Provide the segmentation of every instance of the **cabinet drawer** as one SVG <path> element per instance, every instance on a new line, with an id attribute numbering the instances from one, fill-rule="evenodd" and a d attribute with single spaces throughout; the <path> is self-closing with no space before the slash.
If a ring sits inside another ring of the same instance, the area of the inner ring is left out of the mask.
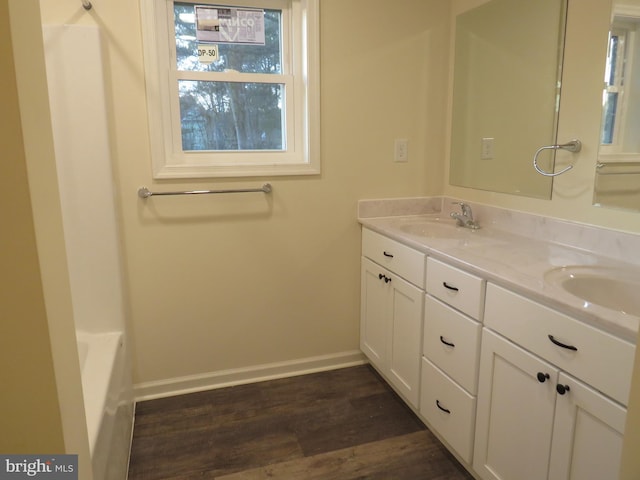
<path id="1" fill-rule="evenodd" d="M 480 319 L 483 305 L 484 289 L 485 282 L 480 278 L 439 261 L 429 257 L 427 260 L 426 285 L 427 292 L 466 314 L 476 319 Z"/>
<path id="2" fill-rule="evenodd" d="M 425 419 L 459 455 L 466 463 L 471 463 L 474 429 L 475 410 L 476 404 L 475 397 L 470 395 L 451 380 L 429 361 L 423 358 L 421 391 L 420 412 Z"/>
<path id="3" fill-rule="evenodd" d="M 363 227 L 362 236 L 362 255 L 369 258 L 375 262 L 400 276 L 417 286 L 424 289 L 425 254 L 384 236 Z"/>
<path id="4" fill-rule="evenodd" d="M 634 345 L 526 298 L 490 283 L 487 292 L 485 315 L 485 326 L 489 327 L 569 373 L 579 378 L 612 398 L 625 405 L 628 401 L 635 351 Z M 558 345 L 554 341 L 576 349 L 569 349 Z"/>
<path id="5" fill-rule="evenodd" d="M 480 324 L 429 295 L 426 294 L 424 320 L 423 353 L 426 357 L 469 392 L 475 395 L 477 388 L 477 370 L 481 331 L 481 324 Z"/>

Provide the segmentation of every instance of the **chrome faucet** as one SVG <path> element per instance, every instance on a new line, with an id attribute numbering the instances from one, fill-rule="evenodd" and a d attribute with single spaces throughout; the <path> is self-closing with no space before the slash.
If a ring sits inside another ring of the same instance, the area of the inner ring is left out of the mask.
<path id="1" fill-rule="evenodd" d="M 461 208 L 461 213 L 455 212 L 450 212 L 450 217 L 455 219 L 457 221 L 457 225 L 475 230 L 480 228 L 480 227 L 473 217 L 473 213 L 471 207 L 467 204 L 463 202 L 453 202 L 454 205 L 459 205 Z"/>

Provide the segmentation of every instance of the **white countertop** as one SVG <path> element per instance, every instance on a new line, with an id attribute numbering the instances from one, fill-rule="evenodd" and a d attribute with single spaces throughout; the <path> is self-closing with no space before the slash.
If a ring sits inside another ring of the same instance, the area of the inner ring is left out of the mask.
<path id="1" fill-rule="evenodd" d="M 640 266 L 614 258 L 556 242 L 510 232 L 500 228 L 499 222 L 485 223 L 479 218 L 482 229 L 476 230 L 454 226 L 456 222 L 448 217 L 448 210 L 444 214 L 436 213 L 403 215 L 399 209 L 390 216 L 378 217 L 370 216 L 373 212 L 367 211 L 365 216 L 361 207 L 358 221 L 365 227 L 394 239 L 425 253 L 534 300 L 635 344 L 640 324 L 640 318 L 633 315 L 586 302 L 557 286 L 545 281 L 545 273 L 554 268 L 569 266 L 602 266 L 637 271 L 640 279 Z M 425 220 L 436 221 L 432 229 L 433 233 L 429 233 L 429 224 Z M 445 228 L 439 228 L 438 223 L 446 224 Z M 411 232 L 412 226 L 420 232 Z M 484 215 L 487 221 L 490 215 Z M 421 212 L 430 210 L 422 208 Z"/>

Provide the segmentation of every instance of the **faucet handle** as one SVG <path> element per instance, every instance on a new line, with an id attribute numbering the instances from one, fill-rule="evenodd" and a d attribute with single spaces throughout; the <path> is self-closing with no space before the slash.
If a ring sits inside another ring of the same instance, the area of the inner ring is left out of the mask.
<path id="1" fill-rule="evenodd" d="M 470 205 L 464 202 L 452 202 L 453 205 L 457 205 L 461 207 L 462 213 L 465 217 L 473 218 L 472 217 L 473 213 Z"/>

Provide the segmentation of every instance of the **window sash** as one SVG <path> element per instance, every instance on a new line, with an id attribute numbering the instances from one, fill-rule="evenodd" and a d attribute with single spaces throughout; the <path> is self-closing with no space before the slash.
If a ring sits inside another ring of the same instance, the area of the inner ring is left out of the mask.
<path id="1" fill-rule="evenodd" d="M 290 157 L 289 162 L 293 161 L 292 152 L 296 152 L 296 133 L 295 124 L 296 114 L 294 94 L 294 78 L 290 76 L 259 74 L 233 74 L 205 72 L 176 72 L 170 86 L 172 133 L 171 151 L 175 157 L 182 155 L 188 156 L 184 160 L 188 158 L 193 162 L 202 163 L 206 161 L 204 155 L 215 155 L 217 164 L 237 164 L 239 157 L 236 153 L 250 153 L 254 157 L 258 151 L 267 154 L 262 161 L 274 162 L 274 154 L 283 155 L 283 161 Z M 252 83 L 266 83 L 283 85 L 284 92 L 283 103 L 284 144 L 282 150 L 233 150 L 217 151 L 205 150 L 199 151 L 182 149 L 182 131 L 178 80 L 189 80 L 223 82 Z"/>
<path id="2" fill-rule="evenodd" d="M 603 113 L 601 139 L 601 152 L 607 154 L 623 152 L 624 134 L 624 129 L 627 119 L 627 101 L 625 91 L 625 84 L 627 80 L 624 73 L 632 71 L 632 56 L 630 52 L 633 41 L 635 27 L 624 22 L 614 22 L 610 33 L 607 63 L 614 62 L 614 65 L 609 65 L 610 71 L 606 71 L 605 86 L 603 92 Z M 615 101 L 615 104 L 604 103 L 606 98 L 609 102 Z M 614 36 L 616 39 L 615 52 L 613 44 Z"/>
<path id="3" fill-rule="evenodd" d="M 229 71 L 223 72 L 181 71 L 177 70 L 173 0 L 141 0 L 144 40 L 152 156 L 154 178 L 187 178 L 229 176 L 293 175 L 319 173 L 319 115 L 318 0 L 260 0 L 260 8 L 282 10 L 282 74 L 260 74 Z M 286 124 L 286 150 L 268 151 L 182 151 L 178 80 L 272 83 L 283 85 L 283 117 Z M 257 2 L 201 0 L 196 4 L 225 5 L 255 7 Z"/>
<path id="4" fill-rule="evenodd" d="M 227 82 L 250 83 L 265 83 L 282 84 L 284 83 L 293 84 L 294 79 L 294 75 L 264 74 L 245 73 L 233 72 L 212 72 L 190 71 L 180 71 L 174 70 L 172 74 L 174 80 L 186 80 Z"/>

